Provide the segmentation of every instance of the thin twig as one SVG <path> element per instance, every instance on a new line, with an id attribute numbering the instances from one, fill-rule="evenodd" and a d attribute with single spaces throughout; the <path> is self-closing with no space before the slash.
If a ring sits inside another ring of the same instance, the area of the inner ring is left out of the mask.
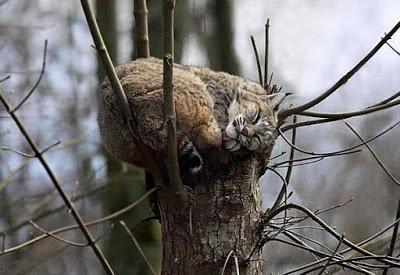
<path id="1" fill-rule="evenodd" d="M 226 268 L 230 258 L 234 253 L 233 251 L 230 251 L 228 254 L 223 266 L 221 273 L 221 275 L 224 275 Z"/>
<path id="2" fill-rule="evenodd" d="M 386 43 L 396 54 L 400 56 L 400 52 L 393 47 L 387 40 Z"/>
<path id="3" fill-rule="evenodd" d="M 381 101 L 376 104 L 372 105 L 366 108 L 370 108 L 375 107 L 379 105 L 382 105 L 388 103 L 397 98 L 400 96 L 400 91 L 396 92 L 396 93 Z"/>
<path id="4" fill-rule="evenodd" d="M 9 151 L 17 154 L 23 157 L 30 158 L 35 158 L 35 155 L 23 152 L 19 150 L 9 147 L 1 146 L 0 149 L 4 151 Z"/>
<path id="5" fill-rule="evenodd" d="M 150 56 L 149 36 L 148 33 L 148 8 L 147 10 L 146 0 L 134 0 L 134 11 L 136 35 L 135 39 L 137 52 L 137 58 L 149 58 Z"/>
<path id="6" fill-rule="evenodd" d="M 174 14 L 175 0 L 163 0 L 164 40 L 164 52 L 163 75 L 163 86 L 164 108 L 164 120 L 167 133 L 168 143 L 168 153 L 167 162 L 169 181 L 173 193 L 177 195 L 178 200 L 184 204 L 187 200 L 186 193 L 182 183 L 178 161 L 177 135 L 176 130 L 176 113 L 173 92 L 173 76 L 174 54 Z"/>
<path id="7" fill-rule="evenodd" d="M 259 80 L 260 85 L 263 86 L 263 81 L 261 67 L 260 61 L 256 44 L 254 37 L 251 35 L 250 37 L 253 49 L 255 56 L 257 67 L 258 72 Z"/>
<path id="8" fill-rule="evenodd" d="M 59 145 L 60 143 L 61 145 L 61 141 L 58 141 L 48 146 L 43 149 L 42 149 L 40 153 L 43 154 L 55 147 Z"/>
<path id="9" fill-rule="evenodd" d="M 104 41 L 102 37 L 97 23 L 88 0 L 81 0 L 81 4 L 88 24 L 90 30 L 98 53 L 102 62 L 103 66 L 110 81 L 113 90 L 116 94 L 118 102 L 121 107 L 125 117 L 127 120 L 130 126 L 133 124 L 134 118 L 130 108 L 129 103 L 127 99 L 122 86 L 118 78 L 116 73 L 111 59 L 105 45 Z"/>
<path id="10" fill-rule="evenodd" d="M 265 27 L 265 46 L 264 65 L 264 88 L 267 92 L 269 91 L 268 82 L 268 75 L 269 55 L 269 25 L 270 20 L 268 17 Z"/>
<path id="11" fill-rule="evenodd" d="M 321 155 L 320 155 L 295 159 L 291 160 L 293 161 L 288 160 L 280 162 L 274 163 L 270 167 L 277 168 L 289 167 L 290 165 L 294 167 L 313 163 L 320 161 L 326 158 L 335 157 L 352 154 L 359 152 L 363 150 L 356 150 L 352 151 L 347 151 L 340 153 Z M 298 162 L 302 162 L 305 161 L 309 161 L 309 162 L 306 162 L 298 164 Z M 287 164 L 288 163 L 292 163 L 285 166 L 282 165 Z M 310 161 L 309 160 L 313 160 L 315 161 Z"/>
<path id="12" fill-rule="evenodd" d="M 277 241 L 305 250 L 322 257 L 327 256 L 323 259 L 327 259 L 332 255 L 326 254 L 328 253 L 321 252 L 309 247 L 295 243 L 284 240 L 283 239 L 275 238 L 276 239 L 271 239 L 271 241 Z M 360 272 L 364 274 L 375 275 L 375 274 L 366 270 L 362 268 L 345 263 L 345 261 L 343 264 L 341 259 L 339 259 L 333 258 L 334 262 L 339 264 L 347 268 Z M 294 273 L 298 271 L 297 268 L 296 270 L 292 270 L 288 272 L 282 273 L 282 275 L 286 275 Z M 319 264 L 321 260 L 316 260 L 318 261 L 313 262 L 313 264 Z M 378 256 L 377 256 L 373 258 L 378 258 Z M 318 267 L 322 269 L 322 266 Z"/>
<path id="13" fill-rule="evenodd" d="M 353 146 L 343 149 L 335 151 L 329 152 L 318 153 L 300 148 L 301 147 L 297 146 L 288 140 L 288 139 L 283 133 L 281 129 L 278 129 L 280 135 L 289 146 L 302 153 L 314 156 L 326 157 L 328 156 L 341 155 L 346 153 L 352 153 L 348 151 L 350 151 L 354 149 L 363 145 L 364 145 L 364 143 Z M 353 151 L 354 154 L 357 151 Z"/>
<path id="14" fill-rule="evenodd" d="M 365 57 L 348 72 L 342 77 L 332 86 L 326 91 L 319 96 L 312 100 L 306 103 L 296 107 L 284 110 L 279 113 L 279 119 L 282 123 L 289 115 L 298 114 L 316 105 L 322 101 L 333 93 L 339 88 L 347 82 L 351 77 L 365 65 L 378 51 L 394 34 L 400 27 L 400 20 L 377 44 Z"/>
<path id="15" fill-rule="evenodd" d="M 0 100 L 4 106 L 7 111 L 14 121 L 27 142 L 49 177 L 51 181 L 56 189 L 75 220 L 97 257 L 104 269 L 108 274 L 114 274 L 112 269 L 102 252 L 96 243 L 94 238 L 86 226 L 82 218 L 69 197 L 62 187 L 61 183 L 55 175 L 47 162 L 42 155 L 38 147 L 20 120 L 16 113 L 12 111 L 13 109 L 3 95 L 0 92 Z"/>
<path id="16" fill-rule="evenodd" d="M 146 161 L 148 161 L 149 169 L 152 173 L 157 185 L 165 185 L 160 171 L 158 165 L 154 159 L 152 154 L 146 145 L 140 140 L 135 138 L 133 131 L 135 123 L 135 119 L 122 86 L 117 76 L 112 62 L 102 37 L 94 15 L 88 0 L 81 0 L 81 4 L 91 33 L 96 46 L 96 49 L 101 59 L 104 68 L 113 90 L 116 94 L 120 108 L 121 108 L 128 125 L 132 138 L 136 143 L 140 151 L 142 151 L 142 155 L 146 157 Z"/>
<path id="17" fill-rule="evenodd" d="M 120 220 L 119 222 L 121 225 L 125 230 L 131 239 L 137 249 L 139 253 L 142 257 L 148 267 L 153 275 L 157 275 L 156 271 L 155 270 L 144 253 L 140 245 L 132 233 L 129 229 L 124 221 Z"/>
<path id="18" fill-rule="evenodd" d="M 377 135 L 369 139 L 362 143 L 345 149 L 345 151 L 350 150 L 352 150 L 362 146 L 363 145 L 373 141 L 374 140 L 385 134 L 400 124 L 400 121 L 398 121 Z M 294 127 L 292 128 L 296 128 L 298 127 Z M 284 131 L 282 128 L 282 132 Z M 300 123 L 295 123 L 298 124 Z"/>
<path id="19" fill-rule="evenodd" d="M 294 157 L 296 140 L 296 129 L 293 129 L 292 131 L 291 144 L 295 146 L 291 146 L 290 150 L 289 161 L 289 165 L 286 173 L 285 180 L 286 184 L 289 185 L 290 181 L 291 174 L 293 166 L 292 167 Z M 282 185 L 281 189 L 275 202 L 271 210 L 272 211 L 276 210 L 279 206 L 285 193 L 286 191 L 287 193 L 287 186 Z M 297 118 L 295 115 L 293 118 L 293 123 L 297 123 Z"/>
<path id="20" fill-rule="evenodd" d="M 395 247 L 397 235 L 398 233 L 399 225 L 400 224 L 396 223 L 393 228 L 393 232 L 390 244 L 389 250 L 387 254 L 387 256 L 392 256 Z M 400 217 L 400 200 L 399 198 L 397 209 L 396 216 L 395 220 L 398 220 Z M 388 268 L 385 268 L 383 271 L 382 275 L 386 275 L 388 271 Z"/>
<path id="21" fill-rule="evenodd" d="M 9 75 L 5 77 L 1 79 L 0 78 L 0 83 L 1 83 L 11 78 L 11 76 Z"/>
<path id="22" fill-rule="evenodd" d="M 42 64 L 41 70 L 38 78 L 31 90 L 28 93 L 16 106 L 11 112 L 15 112 L 26 102 L 36 89 L 40 83 L 45 72 L 46 62 L 47 52 L 47 48 L 48 42 L 46 38 L 44 45 L 43 55 Z"/>
<path id="23" fill-rule="evenodd" d="M 344 122 L 349 129 L 362 141 L 379 165 L 387 175 L 396 185 L 400 187 L 400 181 L 395 177 L 392 174 L 386 167 L 377 155 L 372 149 L 369 145 L 370 144 L 365 143 L 364 139 L 361 136 L 349 123 L 345 122 Z"/>
<path id="24" fill-rule="evenodd" d="M 345 234 L 342 234 L 342 236 L 338 243 L 337 247 L 336 248 L 333 252 L 331 256 L 332 257 L 329 257 L 325 264 L 319 273 L 319 275 L 322 275 L 323 274 L 325 269 L 327 268 L 334 256 L 337 252 L 344 238 Z"/>
<path id="25" fill-rule="evenodd" d="M 89 245 L 85 243 L 78 243 L 69 241 L 62 238 L 44 229 L 31 220 L 29 220 L 29 222 L 30 224 L 41 232 L 57 240 L 69 245 L 80 247 L 85 247 Z"/>
<path id="26" fill-rule="evenodd" d="M 238 259 L 236 255 L 237 254 L 233 254 L 235 266 L 236 275 L 240 275 L 240 272 Z"/>
<path id="27" fill-rule="evenodd" d="M 336 119 L 344 119 L 356 116 L 364 115 L 385 109 L 387 109 L 400 104 L 400 100 L 396 100 L 388 103 L 375 106 L 376 107 L 365 108 L 361 110 L 349 112 L 333 113 L 314 112 L 310 111 L 305 111 L 300 113 L 300 115 L 319 118 Z"/>

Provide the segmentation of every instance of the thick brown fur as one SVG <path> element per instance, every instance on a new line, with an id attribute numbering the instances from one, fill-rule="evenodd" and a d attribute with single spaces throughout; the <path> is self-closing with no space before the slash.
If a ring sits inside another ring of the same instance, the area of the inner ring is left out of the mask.
<path id="1" fill-rule="evenodd" d="M 267 102 L 258 98 L 265 94 L 265 90 L 258 84 L 236 76 L 200 68 L 185 66 L 174 64 L 174 100 L 176 108 L 178 145 L 180 149 L 184 147 L 186 141 L 190 139 L 200 151 L 204 151 L 222 148 L 223 141 L 222 137 L 229 120 L 227 112 L 229 103 L 232 99 L 234 89 L 240 88 L 244 99 L 254 101 L 257 106 L 262 105 L 263 115 L 269 121 L 271 125 L 276 126 L 276 117 L 273 111 L 273 107 L 269 108 Z M 151 58 L 146 59 L 140 59 L 118 66 L 116 71 L 123 87 L 135 118 L 134 136 L 146 145 L 161 159 L 166 153 L 166 132 L 164 128 L 162 79 L 163 71 L 163 65 L 162 60 Z M 98 121 L 102 138 L 107 149 L 117 158 L 135 165 L 146 166 L 144 159 L 128 128 L 118 104 L 117 99 L 108 80 L 101 84 L 102 92 L 100 102 Z"/>

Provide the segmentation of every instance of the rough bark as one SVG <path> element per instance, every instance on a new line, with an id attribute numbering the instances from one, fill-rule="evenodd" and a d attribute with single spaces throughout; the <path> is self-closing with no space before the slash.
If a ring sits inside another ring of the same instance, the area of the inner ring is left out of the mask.
<path id="1" fill-rule="evenodd" d="M 210 155 L 202 172 L 194 178 L 187 178 L 183 181 L 195 186 L 191 195 L 190 205 L 184 209 L 175 209 L 175 198 L 167 195 L 171 192 L 158 192 L 158 196 L 161 213 L 163 252 L 162 274 L 221 274 L 224 263 L 229 253 L 233 251 L 239 260 L 240 274 L 262 274 L 262 263 L 258 261 L 247 261 L 248 257 L 252 252 L 260 235 L 261 199 L 258 180 L 264 165 L 253 155 L 244 155 L 239 158 L 234 159 L 220 152 Z M 224 274 L 234 274 L 235 267 L 233 257 L 229 261 Z M 261 251 L 257 251 L 252 255 L 252 260 L 259 259 Z"/>

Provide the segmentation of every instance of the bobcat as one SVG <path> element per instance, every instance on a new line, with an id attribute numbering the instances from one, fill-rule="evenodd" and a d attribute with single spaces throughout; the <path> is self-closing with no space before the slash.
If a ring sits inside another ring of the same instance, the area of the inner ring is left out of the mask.
<path id="1" fill-rule="evenodd" d="M 275 139 L 277 122 L 276 109 L 285 96 L 282 92 L 268 95 L 265 90 L 258 84 L 230 74 L 214 71 L 207 69 L 174 64 L 174 99 L 176 111 L 178 150 L 181 169 L 187 169 L 192 173 L 196 173 L 201 170 L 203 160 L 200 153 L 209 150 L 225 149 L 232 152 L 240 150 L 261 151 L 271 147 Z M 118 66 L 116 71 L 125 92 L 136 121 L 133 132 L 135 138 L 140 140 L 152 150 L 160 159 L 166 156 L 167 149 L 166 142 L 167 135 L 164 128 L 162 83 L 163 79 L 163 64 L 162 60 L 151 58 L 137 60 Z M 105 80 L 101 86 L 102 91 L 101 95 L 98 119 L 101 135 L 106 147 L 112 155 L 121 160 L 143 167 L 147 166 L 145 159 L 131 135 L 109 81 Z"/>

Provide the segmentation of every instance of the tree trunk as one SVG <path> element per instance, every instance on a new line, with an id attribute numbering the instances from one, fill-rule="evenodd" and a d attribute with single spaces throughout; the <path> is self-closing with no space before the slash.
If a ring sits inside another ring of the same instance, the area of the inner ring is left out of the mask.
<path id="1" fill-rule="evenodd" d="M 202 171 L 193 179 L 184 179 L 184 183 L 195 184 L 191 197 L 192 199 L 190 205 L 184 209 L 176 209 L 175 201 L 170 192 L 160 190 L 158 196 L 161 213 L 163 252 L 162 274 L 221 274 L 225 262 L 231 250 L 238 259 L 241 274 L 262 274 L 262 261 L 253 261 L 260 258 L 261 251 L 257 249 L 252 253 L 259 239 L 262 229 L 260 225 L 261 217 L 261 199 L 258 180 L 265 164 L 257 159 L 255 155 L 246 155 L 236 160 L 220 152 L 207 157 Z M 232 253 L 224 274 L 235 274 L 235 261 Z M 250 254 L 253 258 L 248 261 Z"/>

